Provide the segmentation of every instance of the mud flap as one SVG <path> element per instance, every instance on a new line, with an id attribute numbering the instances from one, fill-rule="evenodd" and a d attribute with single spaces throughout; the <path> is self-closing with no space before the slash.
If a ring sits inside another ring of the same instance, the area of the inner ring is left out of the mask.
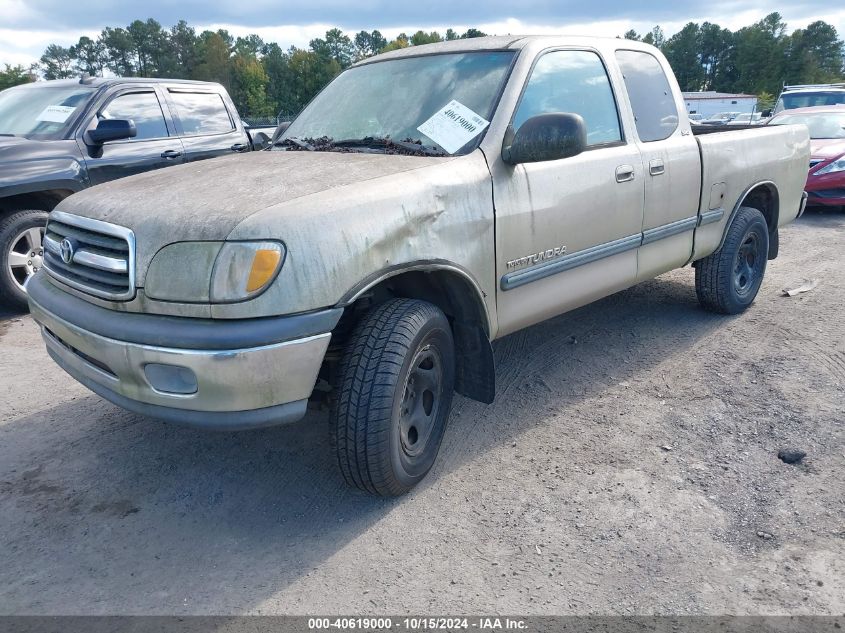
<path id="1" fill-rule="evenodd" d="M 493 403 L 495 395 L 495 363 L 491 344 L 481 325 L 454 320 L 453 325 L 456 348 L 455 391 L 468 398 L 487 404 Z"/>

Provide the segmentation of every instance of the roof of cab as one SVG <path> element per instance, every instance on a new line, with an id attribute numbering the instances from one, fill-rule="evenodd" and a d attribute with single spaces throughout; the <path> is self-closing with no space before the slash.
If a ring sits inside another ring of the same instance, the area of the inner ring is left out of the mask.
<path id="1" fill-rule="evenodd" d="M 76 85 L 89 86 L 97 88 L 110 85 L 129 83 L 151 83 L 180 84 L 202 86 L 220 86 L 216 83 L 192 80 L 161 78 L 127 77 L 87 77 L 83 78 L 65 79 L 43 81 L 39 81 L 23 84 L 17 87 L 71 86 Z"/>
<path id="2" fill-rule="evenodd" d="M 508 35 L 504 36 L 489 36 L 474 38 L 452 40 L 422 45 L 410 46 L 371 57 L 360 61 L 355 66 L 364 65 L 391 59 L 441 53 L 512 49 L 517 50 L 524 48 L 531 44 L 542 43 L 551 46 L 562 46 L 571 45 L 580 46 L 613 45 L 619 48 L 643 50 L 656 50 L 649 45 L 640 42 L 616 38 L 562 35 L 544 35 L 540 36 L 524 35 Z"/>

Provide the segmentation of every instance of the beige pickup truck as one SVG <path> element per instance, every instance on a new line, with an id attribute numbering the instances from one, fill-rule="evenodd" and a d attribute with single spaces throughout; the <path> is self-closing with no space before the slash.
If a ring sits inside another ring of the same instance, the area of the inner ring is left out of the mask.
<path id="1" fill-rule="evenodd" d="M 375 494 L 394 495 L 409 491 L 431 469 L 445 430 L 454 391 L 489 404 L 496 394 L 492 340 L 677 268 L 692 264 L 702 308 L 731 315 L 745 310 L 757 295 L 767 264 L 778 253 L 778 228 L 802 213 L 809 151 L 808 131 L 799 125 L 693 134 L 678 85 L 664 57 L 653 47 L 625 40 L 564 37 L 493 37 L 414 47 L 366 59 L 338 76 L 275 140 L 273 149 L 242 157 L 188 164 L 95 187 L 63 200 L 51 216 L 45 237 L 45 265 L 27 286 L 32 314 L 40 325 L 50 356 L 76 380 L 121 407 L 162 420 L 219 429 L 251 428 L 299 420 L 313 394 L 328 394 L 331 433 L 341 471 L 348 483 Z"/>

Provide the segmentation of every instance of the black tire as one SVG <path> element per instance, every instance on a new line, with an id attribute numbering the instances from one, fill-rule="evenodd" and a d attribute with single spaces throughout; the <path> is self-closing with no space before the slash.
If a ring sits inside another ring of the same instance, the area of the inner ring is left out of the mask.
<path id="1" fill-rule="evenodd" d="M 769 230 L 763 214 L 757 209 L 749 207 L 741 207 L 732 221 L 723 244 L 719 250 L 697 262 L 695 270 L 696 292 L 700 305 L 706 310 L 723 314 L 738 314 L 748 308 L 754 300 L 762 283 L 766 268 L 769 248 Z"/>
<path id="2" fill-rule="evenodd" d="M 15 212 L 0 221 L 0 302 L 4 307 L 20 310 L 27 310 L 27 297 L 22 285 L 26 278 L 40 268 L 43 255 L 43 247 L 40 242 L 36 245 L 28 243 L 26 236 L 30 229 L 38 229 L 42 237 L 49 213 L 37 210 L 24 210 Z M 27 257 L 26 261 L 20 260 L 15 256 L 27 256 L 34 251 L 35 257 Z"/>
<path id="3" fill-rule="evenodd" d="M 341 473 L 348 484 L 370 493 L 383 496 L 394 496 L 406 493 L 423 479 L 434 463 L 447 424 L 454 388 L 454 343 L 449 322 L 440 309 L 424 300 L 393 299 L 371 310 L 354 329 L 340 363 L 337 390 L 330 415 L 332 443 L 336 452 Z"/>

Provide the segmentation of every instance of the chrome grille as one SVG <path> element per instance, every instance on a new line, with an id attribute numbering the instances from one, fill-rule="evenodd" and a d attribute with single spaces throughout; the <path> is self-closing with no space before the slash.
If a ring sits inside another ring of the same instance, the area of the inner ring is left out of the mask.
<path id="1" fill-rule="evenodd" d="M 44 267 L 51 276 L 72 287 L 98 297 L 115 300 L 126 300 L 134 297 L 134 233 L 127 228 L 100 221 L 55 211 L 50 215 L 44 239 Z"/>

